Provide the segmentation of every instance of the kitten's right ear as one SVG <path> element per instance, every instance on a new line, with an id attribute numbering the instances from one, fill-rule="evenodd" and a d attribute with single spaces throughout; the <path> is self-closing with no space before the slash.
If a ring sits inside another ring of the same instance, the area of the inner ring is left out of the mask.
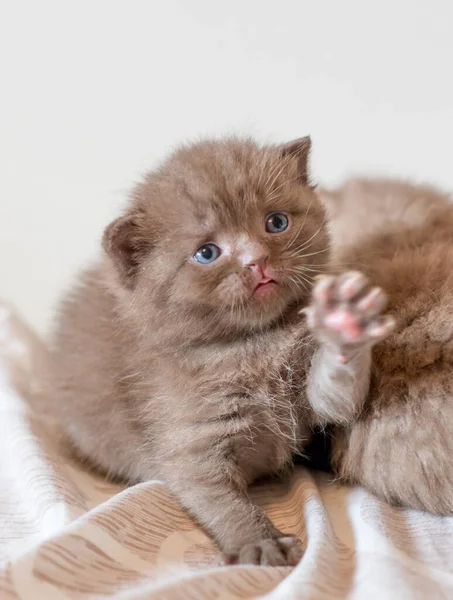
<path id="1" fill-rule="evenodd" d="M 138 215 L 127 215 L 114 220 L 104 231 L 102 242 L 102 246 L 111 259 L 116 268 L 121 280 L 125 287 L 132 288 L 134 287 L 137 274 L 144 258 L 151 247 L 151 236 L 145 234 Z"/>
<path id="2" fill-rule="evenodd" d="M 290 155 L 296 158 L 298 162 L 298 180 L 303 185 L 308 185 L 309 180 L 308 169 L 308 164 L 311 147 L 311 140 L 310 136 L 303 137 L 293 140 L 280 146 L 283 157 Z"/>

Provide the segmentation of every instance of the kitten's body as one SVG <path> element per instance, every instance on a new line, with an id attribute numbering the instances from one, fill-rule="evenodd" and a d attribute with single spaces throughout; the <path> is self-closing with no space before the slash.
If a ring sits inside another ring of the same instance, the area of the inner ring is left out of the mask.
<path id="1" fill-rule="evenodd" d="M 231 560 L 273 565 L 294 564 L 301 553 L 296 539 L 280 533 L 246 495 L 247 485 L 259 476 L 280 471 L 303 446 L 313 425 L 350 420 L 360 407 L 368 387 L 370 344 L 357 354 L 354 350 L 347 365 L 338 365 L 336 358 L 342 343 L 317 344 L 297 311 L 308 303 L 312 277 L 327 264 L 328 244 L 324 209 L 307 181 L 306 166 L 309 142 L 305 139 L 284 147 L 259 148 L 252 141 L 205 142 L 180 150 L 136 188 L 125 214 L 109 226 L 104 235 L 105 255 L 64 301 L 53 347 L 49 409 L 60 419 L 78 453 L 108 473 L 132 481 L 162 478 L 180 501 L 211 534 Z M 214 255 L 213 242 L 221 253 L 207 265 L 198 261 Z M 276 232 L 267 229 L 283 225 L 286 218 L 289 229 Z M 360 281 L 359 295 L 367 292 L 366 282 Z M 381 310 L 381 305 L 367 317 L 369 323 Z M 353 309 L 355 300 L 345 299 Z"/>
<path id="2" fill-rule="evenodd" d="M 364 485 L 389 502 L 442 514 L 453 514 L 453 206 L 447 197 L 431 188 L 384 180 L 350 182 L 336 192 L 324 194 L 332 229 L 334 260 L 360 269 L 376 284 L 383 287 L 389 296 L 389 307 L 396 319 L 396 329 L 392 335 L 373 349 L 373 366 L 370 392 L 359 418 L 352 424 L 336 431 L 333 441 L 333 458 L 335 469 L 347 481 Z"/>
<path id="3" fill-rule="evenodd" d="M 134 481 L 167 476 L 163 472 L 168 466 L 177 477 L 180 471 L 192 474 L 187 448 L 192 437 L 200 453 L 236 433 L 237 454 L 247 483 L 264 472 L 277 471 L 289 463 L 292 455 L 310 436 L 310 421 L 300 393 L 309 356 L 303 341 L 307 333 L 296 311 L 278 326 L 256 332 L 248 339 L 243 336 L 198 345 L 165 347 L 154 340 L 152 349 L 146 339 L 141 343 L 137 324 L 123 313 L 119 316 L 116 297 L 107 291 L 110 283 L 104 279 L 108 269 L 98 266 L 86 273 L 81 284 L 63 304 L 64 327 L 60 328 L 56 337 L 57 352 L 54 356 L 55 376 L 65 384 L 57 387 L 65 426 L 81 453 L 107 473 Z M 298 363 L 302 366 L 298 373 L 294 369 Z"/>

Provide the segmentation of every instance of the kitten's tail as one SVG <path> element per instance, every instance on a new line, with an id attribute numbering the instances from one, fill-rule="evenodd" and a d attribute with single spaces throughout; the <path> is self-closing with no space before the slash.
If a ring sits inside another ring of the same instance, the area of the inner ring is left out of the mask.
<path id="1" fill-rule="evenodd" d="M 0 390 L 2 394 L 1 401 L 15 406 L 25 403 L 35 412 L 42 415 L 46 414 L 45 391 L 50 355 L 48 348 L 38 335 L 23 319 L 19 317 L 14 309 L 7 303 L 0 301 Z"/>

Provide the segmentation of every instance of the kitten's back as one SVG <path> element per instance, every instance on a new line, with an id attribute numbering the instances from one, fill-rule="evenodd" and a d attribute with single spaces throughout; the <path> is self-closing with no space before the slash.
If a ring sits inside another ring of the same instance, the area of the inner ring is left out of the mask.
<path id="1" fill-rule="evenodd" d="M 367 179 L 349 179 L 337 190 L 320 189 L 320 196 L 328 212 L 334 252 L 338 259 L 355 250 L 363 251 L 371 245 L 382 245 L 382 239 L 393 234 L 392 249 L 403 245 L 399 242 L 410 230 L 414 236 L 419 231 L 418 243 L 429 242 L 430 233 L 450 232 L 449 223 L 444 223 L 444 227 L 439 227 L 442 218 L 451 219 L 452 209 L 451 199 L 435 188 L 425 185 L 416 185 L 401 180 L 377 178 Z"/>

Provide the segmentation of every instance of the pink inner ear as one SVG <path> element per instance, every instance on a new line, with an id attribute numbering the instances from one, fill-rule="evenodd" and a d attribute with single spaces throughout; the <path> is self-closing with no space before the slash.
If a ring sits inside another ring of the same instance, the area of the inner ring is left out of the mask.
<path id="1" fill-rule="evenodd" d="M 134 226 L 132 217 L 121 217 L 109 225 L 105 231 L 103 241 L 104 248 L 110 256 L 117 254 L 124 255 L 125 258 L 133 252 L 133 244 Z"/>
<path id="2" fill-rule="evenodd" d="M 105 231 L 103 239 L 103 247 L 114 263 L 120 275 L 126 284 L 129 285 L 136 273 L 141 260 L 146 251 L 147 247 L 143 235 L 141 235 L 140 227 L 135 216 L 127 215 L 118 219 L 109 225 Z"/>

